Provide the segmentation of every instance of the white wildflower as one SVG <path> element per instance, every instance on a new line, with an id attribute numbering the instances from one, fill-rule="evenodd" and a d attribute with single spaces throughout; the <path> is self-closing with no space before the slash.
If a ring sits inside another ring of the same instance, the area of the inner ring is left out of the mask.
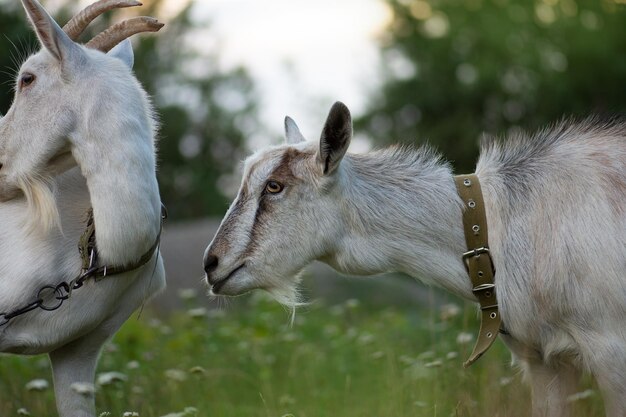
<path id="1" fill-rule="evenodd" d="M 171 413 L 160 417 L 193 417 L 197 416 L 198 411 L 196 408 L 192 407 L 187 407 L 181 412 L 175 413 Z"/>
<path id="2" fill-rule="evenodd" d="M 202 307 L 198 308 L 196 308 L 188 310 L 187 313 L 191 318 L 203 318 L 207 317 L 208 311 L 206 308 Z"/>
<path id="3" fill-rule="evenodd" d="M 361 334 L 358 339 L 358 343 L 362 345 L 367 345 L 373 342 L 375 339 L 374 335 L 371 334 L 366 332 L 366 333 Z"/>
<path id="4" fill-rule="evenodd" d="M 29 416 L 31 415 L 29 411 L 25 408 L 20 408 L 17 410 L 17 414 L 20 416 Z"/>
<path id="5" fill-rule="evenodd" d="M 95 388 L 93 384 L 84 382 L 78 382 L 70 384 L 70 387 L 73 391 L 83 396 L 88 397 L 93 396 L 95 392 Z"/>
<path id="6" fill-rule="evenodd" d="M 455 304 L 446 304 L 442 306 L 441 305 L 441 310 L 440 315 L 441 319 L 445 321 L 457 316 L 460 314 L 461 310 L 459 306 Z"/>
<path id="7" fill-rule="evenodd" d="M 128 370 L 129 369 L 132 370 L 137 369 L 140 367 L 140 363 L 138 361 L 134 360 L 129 362 L 128 362 L 126 366 Z"/>
<path id="8" fill-rule="evenodd" d="M 103 386 L 110 385 L 117 382 L 124 382 L 128 380 L 128 376 L 119 372 L 112 371 L 114 372 L 108 372 L 100 373 L 97 377 L 97 385 Z"/>
<path id="9" fill-rule="evenodd" d="M 462 333 L 459 333 L 456 339 L 456 342 L 461 345 L 470 343 L 473 339 L 473 334 L 465 332 L 460 332 Z"/>
<path id="10" fill-rule="evenodd" d="M 104 350 L 109 353 L 114 353 L 119 351 L 119 347 L 117 344 L 110 342 L 109 342 L 105 345 Z"/>
<path id="11" fill-rule="evenodd" d="M 191 300 L 195 298 L 196 298 L 198 293 L 196 289 L 190 288 L 183 288 L 185 289 L 180 289 L 178 292 L 178 296 L 183 300 Z"/>
<path id="12" fill-rule="evenodd" d="M 345 306 L 350 309 L 354 309 L 358 307 L 360 305 L 360 301 L 356 299 L 349 299 L 345 301 Z"/>
<path id="13" fill-rule="evenodd" d="M 414 363 L 415 361 L 414 359 L 406 355 L 402 355 L 399 357 L 399 361 L 403 364 L 406 365 L 410 365 Z"/>
<path id="14" fill-rule="evenodd" d="M 172 380 L 174 381 L 181 382 L 186 380 L 187 378 L 187 374 L 185 371 L 177 369 L 169 369 L 164 372 L 164 373 L 167 378 Z"/>
<path id="15" fill-rule="evenodd" d="M 446 356 L 446 359 L 451 360 L 455 359 L 459 356 L 458 352 L 454 351 L 450 351 L 452 352 L 448 352 Z"/>
<path id="16" fill-rule="evenodd" d="M 426 363 L 423 365 L 427 368 L 438 367 L 442 366 L 443 362 L 440 360 L 434 360 L 434 361 Z"/>
<path id="17" fill-rule="evenodd" d="M 49 388 L 49 384 L 47 380 L 43 379 L 36 379 L 29 381 L 25 386 L 26 390 L 31 391 L 44 391 Z"/>
<path id="18" fill-rule="evenodd" d="M 135 412 L 127 411 L 123 413 L 123 417 L 139 417 L 139 413 L 137 412 Z"/>
<path id="19" fill-rule="evenodd" d="M 205 375 L 207 374 L 207 370 L 204 368 L 200 366 L 195 366 L 191 368 L 190 368 L 189 372 L 192 374 L 201 375 Z"/>
<path id="20" fill-rule="evenodd" d="M 506 386 L 510 384 L 513 380 L 513 378 L 511 377 L 501 377 L 499 381 L 500 386 Z"/>

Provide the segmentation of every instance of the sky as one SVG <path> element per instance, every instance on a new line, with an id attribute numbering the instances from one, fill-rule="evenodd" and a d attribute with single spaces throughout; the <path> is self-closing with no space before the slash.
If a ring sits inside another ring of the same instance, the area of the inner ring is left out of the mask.
<path id="1" fill-rule="evenodd" d="M 207 39 L 206 46 L 219 48 L 221 66 L 228 69 L 243 64 L 255 80 L 261 99 L 261 118 L 273 136 L 282 135 L 284 116 L 288 115 L 295 119 L 304 135 L 311 141 L 318 137 L 328 110 L 334 101 L 343 101 L 355 115 L 363 110 L 369 93 L 379 85 L 378 78 L 379 59 L 377 39 L 390 19 L 390 12 L 382 0 L 196 0 L 192 15 L 197 22 L 209 22 L 211 40 Z M 354 147 L 367 147 L 366 143 L 357 137 Z M 171 0 L 170 4 L 173 9 L 182 3 Z M 261 146 L 266 143 L 251 143 L 251 148 Z"/>
<path id="2" fill-rule="evenodd" d="M 275 141 L 276 137 L 282 136 L 284 116 L 289 115 L 296 121 L 305 137 L 311 141 L 318 138 L 330 106 L 336 101 L 342 101 L 349 107 L 353 115 L 357 115 L 364 110 L 368 96 L 380 86 L 378 40 L 391 18 L 391 12 L 383 0 L 195 0 L 191 15 L 198 24 L 207 26 L 207 32 L 199 31 L 196 43 L 200 48 L 217 48 L 221 68 L 228 69 L 243 65 L 255 81 L 260 100 L 261 120 L 269 132 L 252 138 L 249 148 L 255 149 Z M 158 18 L 164 22 L 188 4 L 190 0 L 166 0 Z M 365 137 L 356 132 L 351 151 L 365 151 L 369 146 Z M 68 0 L 45 0 L 46 6 L 52 13 Z M 81 7 L 90 4 L 94 0 L 79 0 Z"/>

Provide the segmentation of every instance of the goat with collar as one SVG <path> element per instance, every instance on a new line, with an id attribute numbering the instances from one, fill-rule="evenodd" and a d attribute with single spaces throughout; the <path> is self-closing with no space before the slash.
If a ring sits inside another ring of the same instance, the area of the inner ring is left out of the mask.
<path id="1" fill-rule="evenodd" d="M 590 371 L 596 379 L 605 398 L 607 417 L 626 417 L 626 278 L 626 121 L 589 119 L 580 122 L 564 121 L 531 137 L 520 135 L 505 142 L 485 141 L 475 172 L 482 186 L 500 313 L 508 331 L 502 338 L 531 380 L 534 416 L 564 417 L 569 415 L 568 395 L 574 393 L 581 372 Z M 402 272 L 470 300 L 477 301 L 461 255 L 467 251 L 461 214 L 465 206 L 457 191 L 450 166 L 429 148 L 413 149 L 395 147 L 360 155 L 346 153 L 352 136 L 351 116 L 346 106 L 338 102 L 331 108 L 319 142 L 307 142 L 291 118 L 285 120 L 287 144 L 262 149 L 246 160 L 240 190 L 205 253 L 204 264 L 208 283 L 214 295 L 236 295 L 258 288 L 267 290 L 284 303 L 297 305 L 297 276 L 313 260 L 323 261 L 342 273 L 362 275 Z"/>

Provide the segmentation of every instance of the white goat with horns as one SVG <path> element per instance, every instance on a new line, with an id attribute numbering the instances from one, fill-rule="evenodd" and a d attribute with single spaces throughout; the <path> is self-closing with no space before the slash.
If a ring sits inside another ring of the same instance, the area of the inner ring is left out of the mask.
<path id="1" fill-rule="evenodd" d="M 580 373 L 587 371 L 594 375 L 605 399 L 607 417 L 626 417 L 626 121 L 589 119 L 581 122 L 563 122 L 532 137 L 518 136 L 505 142 L 485 141 L 476 171 L 482 186 L 502 322 L 506 331 L 502 338 L 529 377 L 532 386 L 533 416 L 569 416 L 568 396 L 574 392 Z M 318 259 L 347 274 L 372 274 L 397 271 L 431 282 L 467 299 L 476 301 L 461 254 L 466 251 L 462 213 L 467 209 L 457 192 L 450 166 L 428 148 L 413 150 L 396 147 L 361 155 L 346 154 L 352 135 L 351 115 L 343 103 L 334 104 L 322 132 L 320 143 L 305 142 L 295 123 L 288 117 L 285 122 L 287 144 L 258 151 L 246 161 L 241 188 L 205 254 L 204 266 L 213 295 L 236 295 L 259 287 L 285 300 L 293 302 L 298 273 L 310 262 Z"/>
<path id="2" fill-rule="evenodd" d="M 93 416 L 95 412 L 93 393 L 79 387 L 93 387 L 95 369 L 102 345 L 147 298 L 165 286 L 164 270 L 156 247 L 160 233 L 161 207 L 155 172 L 154 121 L 150 101 L 132 73 L 133 51 L 127 38 L 134 33 L 159 30 L 162 25 L 152 18 L 139 17 L 115 25 L 97 36 L 84 46 L 74 42 L 93 19 L 109 9 L 141 5 L 136 0 L 102 0 L 86 8 L 61 29 L 36 0 L 21 0 L 43 48 L 24 62 L 18 74 L 14 101 L 9 111 L 0 121 L 0 277 L 0 352 L 28 354 L 50 353 L 58 412 L 62 417 Z M 80 256 L 77 247 L 90 207 L 95 230 L 97 257 L 85 277 L 102 277 L 114 271 L 117 275 L 99 280 L 76 281 L 87 255 Z M 23 314 L 13 314 L 34 302 L 35 309 Z M 57 306 L 55 312 L 43 311 Z"/>

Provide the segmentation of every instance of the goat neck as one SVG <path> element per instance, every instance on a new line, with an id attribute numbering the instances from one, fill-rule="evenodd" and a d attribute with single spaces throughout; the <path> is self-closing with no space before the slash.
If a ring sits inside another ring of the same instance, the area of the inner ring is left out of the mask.
<path id="1" fill-rule="evenodd" d="M 101 262 L 109 264 L 122 265 L 135 261 L 153 244 L 159 231 L 160 199 L 155 172 L 154 127 L 148 98 L 137 82 L 129 83 L 130 77 L 117 77 L 112 81 L 129 84 L 111 87 L 105 91 L 98 91 L 104 96 L 92 104 L 95 108 L 88 111 L 99 116 L 86 121 L 75 138 L 69 138 L 73 143 L 72 153 L 86 179 L 92 205 L 96 230 L 96 239 Z M 119 106 L 126 111 L 113 110 L 113 106 Z M 118 66 L 119 71 L 130 70 Z M 133 94 L 124 94 L 131 90 L 135 90 Z"/>
<path id="2" fill-rule="evenodd" d="M 338 270 L 349 273 L 366 274 L 390 272 L 402 272 L 442 287 L 460 296 L 473 300 L 471 285 L 461 259 L 461 254 L 464 250 L 464 239 L 461 218 L 462 204 L 456 190 L 450 168 L 425 150 L 415 151 L 397 149 L 389 151 L 381 151 L 366 155 L 347 155 L 339 168 L 336 189 L 340 205 L 344 236 L 337 241 L 336 251 L 327 261 Z"/>

